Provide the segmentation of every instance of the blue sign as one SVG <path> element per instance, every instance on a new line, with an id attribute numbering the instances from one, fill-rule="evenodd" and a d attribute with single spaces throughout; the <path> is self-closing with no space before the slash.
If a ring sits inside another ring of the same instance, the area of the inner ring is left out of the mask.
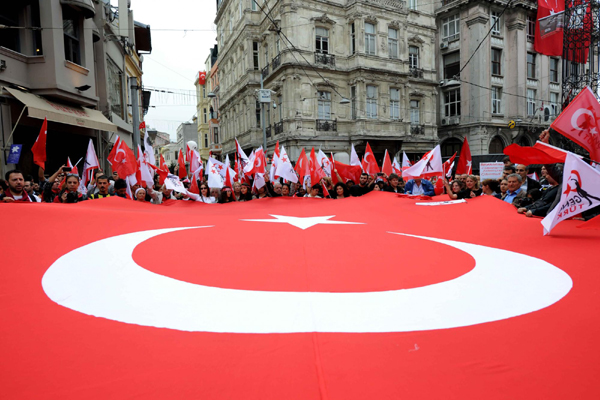
<path id="1" fill-rule="evenodd" d="M 8 164 L 18 164 L 20 157 L 22 149 L 23 144 L 13 144 L 11 146 L 7 161 Z"/>

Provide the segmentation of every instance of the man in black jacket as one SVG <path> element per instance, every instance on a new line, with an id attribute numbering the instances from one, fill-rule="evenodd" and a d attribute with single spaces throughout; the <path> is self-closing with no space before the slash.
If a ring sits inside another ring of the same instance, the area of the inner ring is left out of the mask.
<path id="1" fill-rule="evenodd" d="M 373 187 L 372 185 L 368 185 L 368 181 L 369 175 L 366 173 L 362 173 L 360 176 L 359 184 L 355 185 L 350 188 L 350 194 L 355 197 L 361 196 L 372 191 Z"/>
<path id="2" fill-rule="evenodd" d="M 527 176 L 528 172 L 529 172 L 528 167 L 522 164 L 516 164 L 516 171 L 522 178 L 522 182 L 523 182 L 521 187 L 525 192 L 529 192 L 534 189 L 540 189 L 541 187 L 540 183 L 532 179 Z"/>
<path id="3" fill-rule="evenodd" d="M 562 167 L 558 164 L 554 164 L 550 165 L 546 165 L 547 174 L 546 177 L 551 187 L 543 191 L 542 197 L 540 199 L 529 205 L 524 207 L 518 208 L 518 213 L 524 213 L 527 217 L 536 216 L 544 217 L 552 210 L 554 201 L 558 194 L 560 188 L 560 184 L 562 180 Z"/>
<path id="4" fill-rule="evenodd" d="M 400 180 L 398 175 L 393 173 L 388 176 L 388 183 L 390 184 L 384 187 L 384 191 L 388 192 L 403 193 L 405 193 L 403 189 L 400 185 Z"/>

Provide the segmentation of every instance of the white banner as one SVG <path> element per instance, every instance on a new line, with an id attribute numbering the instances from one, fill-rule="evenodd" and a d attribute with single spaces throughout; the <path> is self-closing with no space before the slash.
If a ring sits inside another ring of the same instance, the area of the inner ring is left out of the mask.
<path id="1" fill-rule="evenodd" d="M 500 162 L 487 162 L 485 163 L 480 163 L 479 173 L 481 181 L 488 179 L 492 179 L 496 180 L 502 178 L 503 175 L 504 163 Z"/>

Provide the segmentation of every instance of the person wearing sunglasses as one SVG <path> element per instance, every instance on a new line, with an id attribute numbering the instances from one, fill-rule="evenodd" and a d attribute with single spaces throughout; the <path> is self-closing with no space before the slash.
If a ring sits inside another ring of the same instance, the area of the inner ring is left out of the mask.
<path id="1" fill-rule="evenodd" d="M 210 190 L 207 184 L 203 183 L 202 183 L 200 187 L 200 194 L 198 195 L 194 193 L 189 193 L 188 196 L 191 199 L 198 202 L 201 202 L 209 204 L 214 204 L 218 201 L 216 201 L 215 197 L 214 197 L 210 195 Z"/>

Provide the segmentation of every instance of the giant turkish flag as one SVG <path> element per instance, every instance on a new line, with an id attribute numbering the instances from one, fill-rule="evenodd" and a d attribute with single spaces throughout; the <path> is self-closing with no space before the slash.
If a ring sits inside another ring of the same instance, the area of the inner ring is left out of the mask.
<path id="1" fill-rule="evenodd" d="M 600 305 L 597 298 L 600 276 L 594 244 L 600 241 L 599 231 L 576 229 L 580 221 L 564 221 L 547 237 L 542 236 L 540 220 L 517 214 L 513 206 L 487 196 L 459 202 L 442 202 L 446 196 L 424 201 L 401 198 L 393 193 L 373 192 L 361 197 L 344 199 L 274 198 L 241 203 L 211 205 L 175 200 L 161 206 L 110 198 L 71 204 L 0 204 L 9 233 L 3 236 L 3 262 L 0 271 L 0 337 L 2 394 L 5 398 L 116 399 L 122 398 L 241 399 L 598 399 Z M 290 250 L 289 258 L 263 251 L 267 236 L 270 248 Z M 39 223 L 34 230 L 22 222 L 23 214 Z M 84 221 L 95 229 L 75 228 L 72 221 Z M 238 236 L 232 253 L 232 231 Z M 478 223 L 464 225 L 465 216 Z"/>

